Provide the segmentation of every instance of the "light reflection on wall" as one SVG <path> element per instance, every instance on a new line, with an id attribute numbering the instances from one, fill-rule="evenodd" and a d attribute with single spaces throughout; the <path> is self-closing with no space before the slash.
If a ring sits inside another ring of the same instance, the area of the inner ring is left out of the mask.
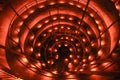
<path id="1" fill-rule="evenodd" d="M 89 78 L 89 80 L 110 80 L 110 77 L 106 77 L 98 75 L 91 75 Z"/>
<path id="2" fill-rule="evenodd" d="M 41 76 L 41 80 L 53 80 L 53 78 L 48 77 L 44 76 Z"/>

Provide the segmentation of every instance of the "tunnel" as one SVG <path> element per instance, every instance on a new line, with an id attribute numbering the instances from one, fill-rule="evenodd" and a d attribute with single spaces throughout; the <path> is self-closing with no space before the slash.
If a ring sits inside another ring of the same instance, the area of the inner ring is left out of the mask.
<path id="1" fill-rule="evenodd" d="M 120 0 L 0 0 L 0 80 L 120 80 Z"/>

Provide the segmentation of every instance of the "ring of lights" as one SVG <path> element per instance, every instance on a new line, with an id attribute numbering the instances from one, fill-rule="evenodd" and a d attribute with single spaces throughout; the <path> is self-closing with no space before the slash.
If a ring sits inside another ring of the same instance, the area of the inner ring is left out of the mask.
<path id="1" fill-rule="evenodd" d="M 68 77 L 65 76 L 74 75 L 72 74 L 76 72 L 80 73 L 83 71 L 101 71 L 105 69 L 105 68 L 102 64 L 104 59 L 108 57 L 113 49 L 115 47 L 113 46 L 111 48 L 111 44 L 116 45 L 117 40 L 113 43 L 113 38 L 117 38 L 118 37 L 113 37 L 111 32 L 107 29 L 107 25 L 102 16 L 89 4 L 83 20 L 81 20 L 82 16 L 84 13 L 86 5 L 88 1 L 86 0 L 82 1 L 78 3 L 77 0 L 69 1 L 63 0 L 53 1 L 55 0 L 46 1 L 42 0 L 44 1 L 38 1 L 37 5 L 35 4 L 26 9 L 24 6 L 21 10 L 23 10 L 19 17 L 15 16 L 10 26 L 7 40 L 6 41 L 6 46 L 11 49 L 11 52 L 6 50 L 7 54 L 6 56 L 8 60 L 8 62 L 10 66 L 13 71 L 19 73 L 15 75 L 23 74 L 20 70 L 27 68 L 31 71 L 37 73 L 36 75 L 42 74 L 43 75 L 51 77 L 56 77 L 60 75 L 64 76 L 66 78 L 70 78 Z M 21 64 L 16 65 L 12 65 L 15 64 L 14 60 L 16 60 Z M 10 61 L 11 57 L 9 56 L 12 55 L 13 60 Z M 18 71 L 15 70 L 14 67 L 17 67 Z M 18 54 L 19 56 L 17 57 L 14 55 Z M 23 73 L 26 74 L 30 74 L 27 72 Z M 28 76 L 32 78 L 35 76 Z M 75 78 L 73 77 L 69 77 L 71 78 Z M 16 54 L 11 54 L 14 53 Z"/>

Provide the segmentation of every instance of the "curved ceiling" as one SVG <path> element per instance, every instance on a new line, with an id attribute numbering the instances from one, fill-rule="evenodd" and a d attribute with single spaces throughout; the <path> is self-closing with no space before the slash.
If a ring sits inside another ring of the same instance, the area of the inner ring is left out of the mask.
<path id="1" fill-rule="evenodd" d="M 120 27 L 120 0 L 62 0 L 25 0 L 27 1 L 21 0 L 22 1 L 15 0 L 9 1 L 11 0 L 4 0 L 6 1 L 0 0 L 0 17 L 2 21 L 0 23 L 0 49 L 1 55 L 0 53 L 1 67 L 1 76 L 3 73 L 7 75 L 6 76 L 10 75 L 18 80 L 36 80 L 40 79 L 44 80 L 57 80 L 61 79 L 66 80 L 70 79 L 71 80 L 77 80 L 81 79 L 90 80 L 102 80 L 100 79 L 109 80 L 114 80 L 120 78 L 118 75 L 120 75 L 120 60 L 119 62 L 120 56 Z"/>

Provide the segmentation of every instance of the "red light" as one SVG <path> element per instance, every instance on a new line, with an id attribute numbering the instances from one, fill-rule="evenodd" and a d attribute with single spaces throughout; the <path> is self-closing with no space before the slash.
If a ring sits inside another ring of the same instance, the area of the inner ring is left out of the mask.
<path id="1" fill-rule="evenodd" d="M 37 27 L 37 28 L 41 28 L 42 26 L 42 24 L 38 24 Z"/>
<path id="2" fill-rule="evenodd" d="M 56 3 L 54 2 L 49 2 L 50 5 L 54 5 Z"/>
<path id="3" fill-rule="evenodd" d="M 64 16 L 60 16 L 60 19 L 65 19 L 65 17 Z"/>
<path id="4" fill-rule="evenodd" d="M 78 4 L 76 5 L 78 8 L 82 8 L 82 6 Z"/>
<path id="5" fill-rule="evenodd" d="M 48 23 L 49 21 L 50 20 L 45 20 L 44 24 L 45 23 Z"/>
<path id="6" fill-rule="evenodd" d="M 48 32 L 52 32 L 52 29 L 51 29 L 49 30 L 48 31 Z"/>
<path id="7" fill-rule="evenodd" d="M 54 52 L 57 52 L 57 49 L 54 49 Z"/>
<path id="8" fill-rule="evenodd" d="M 19 22 L 18 26 L 22 26 L 23 25 L 23 21 Z"/>
<path id="9" fill-rule="evenodd" d="M 91 62 L 94 58 L 91 54 L 88 58 Z"/>
<path id="10" fill-rule="evenodd" d="M 59 0 L 60 5 L 61 4 L 64 4 L 65 2 L 65 0 Z"/>
<path id="11" fill-rule="evenodd" d="M 103 39 L 101 42 L 101 46 L 104 46 L 105 45 L 105 41 Z"/>
<path id="12" fill-rule="evenodd" d="M 103 52 L 104 51 L 100 50 L 98 52 L 98 56 L 102 56 Z"/>
<path id="13" fill-rule="evenodd" d="M 37 46 L 40 47 L 41 45 L 40 41 L 39 43 L 38 41 Z"/>
<path id="14" fill-rule="evenodd" d="M 86 62 L 88 60 L 84 59 L 83 58 L 83 62 Z"/>
<path id="15" fill-rule="evenodd" d="M 73 58 L 73 55 L 69 55 L 70 58 Z"/>
<path id="16" fill-rule="evenodd" d="M 67 18 L 70 20 L 73 20 L 73 18 L 71 17 Z"/>
<path id="17" fill-rule="evenodd" d="M 73 69 L 74 66 L 71 62 L 70 64 L 69 62 L 68 67 L 70 70 Z"/>
<path id="18" fill-rule="evenodd" d="M 90 36 L 92 34 L 89 29 L 87 32 Z"/>
<path id="19" fill-rule="evenodd" d="M 34 39 L 34 35 L 31 35 L 30 38 L 30 40 L 33 40 Z"/>
<path id="20" fill-rule="evenodd" d="M 63 45 L 67 47 L 69 45 L 67 43 Z"/>
<path id="21" fill-rule="evenodd" d="M 24 63 L 28 63 L 28 59 L 26 57 L 22 57 L 21 59 Z"/>
<path id="22" fill-rule="evenodd" d="M 85 38 L 81 39 L 84 41 L 82 42 L 86 42 L 86 39 Z"/>
<path id="23" fill-rule="evenodd" d="M 27 15 L 23 15 L 22 18 L 25 19 L 29 16 L 26 14 Z"/>
<path id="24" fill-rule="evenodd" d="M 38 8 L 41 8 L 46 7 L 44 6 L 46 5 L 42 4 L 38 6 L 40 7 Z"/>
<path id="25" fill-rule="evenodd" d="M 74 39 L 72 38 L 69 40 L 74 41 Z"/>
<path id="26" fill-rule="evenodd" d="M 48 36 L 46 35 L 48 34 L 43 34 L 44 37 Z"/>
<path id="27" fill-rule="evenodd" d="M 64 61 L 67 62 L 68 62 L 68 59 L 66 57 Z"/>
<path id="28" fill-rule="evenodd" d="M 69 30 L 72 28 L 68 27 L 66 28 Z"/>
<path id="29" fill-rule="evenodd" d="M 56 55 L 55 58 L 58 59 L 59 57 L 60 56 Z"/>
<path id="30" fill-rule="evenodd" d="M 102 64 L 104 67 L 111 65 L 110 64 L 110 62 L 106 62 Z"/>
<path id="31" fill-rule="evenodd" d="M 99 69 L 95 68 L 92 68 L 91 71 L 97 71 Z"/>
<path id="32" fill-rule="evenodd" d="M 37 58 L 41 56 L 41 54 L 40 53 L 36 53 L 36 56 Z"/>
<path id="33" fill-rule="evenodd" d="M 53 28 L 56 30 L 58 30 L 58 27 Z"/>
<path id="34" fill-rule="evenodd" d="M 119 10 L 120 10 L 120 5 L 116 5 L 116 9 Z"/>
<path id="35" fill-rule="evenodd" d="M 96 63 L 96 61 L 93 61 L 89 63 L 91 64 L 91 65 Z"/>
<path id="36" fill-rule="evenodd" d="M 83 69 L 78 70 L 81 71 L 83 71 Z"/>
<path id="37" fill-rule="evenodd" d="M 57 20 L 57 17 L 54 17 L 51 19 L 56 20 Z"/>
<path id="38" fill-rule="evenodd" d="M 61 26 L 61 29 L 65 28 L 63 27 L 65 26 Z"/>
<path id="39" fill-rule="evenodd" d="M 74 59 L 74 63 L 78 63 L 78 60 L 76 59 Z"/>
<path id="40" fill-rule="evenodd" d="M 69 48 L 69 49 L 72 53 L 73 49 L 73 48 Z"/>
<path id="41" fill-rule="evenodd" d="M 69 2 L 70 5 L 74 5 L 74 3 L 73 2 Z"/>
<path id="42" fill-rule="evenodd" d="M 61 47 L 61 44 L 58 44 L 58 47 Z"/>
<path id="43" fill-rule="evenodd" d="M 59 73 L 55 70 L 56 71 L 52 71 L 53 74 L 57 74 Z"/>
<path id="44" fill-rule="evenodd" d="M 34 11 L 35 10 L 30 10 L 29 12 L 31 15 Z"/>
<path id="45" fill-rule="evenodd" d="M 19 43 L 19 38 L 17 37 L 15 37 L 14 40 L 16 43 Z"/>
<path id="46" fill-rule="evenodd" d="M 33 48 L 31 48 L 33 47 L 29 48 L 30 52 L 33 52 Z"/>

